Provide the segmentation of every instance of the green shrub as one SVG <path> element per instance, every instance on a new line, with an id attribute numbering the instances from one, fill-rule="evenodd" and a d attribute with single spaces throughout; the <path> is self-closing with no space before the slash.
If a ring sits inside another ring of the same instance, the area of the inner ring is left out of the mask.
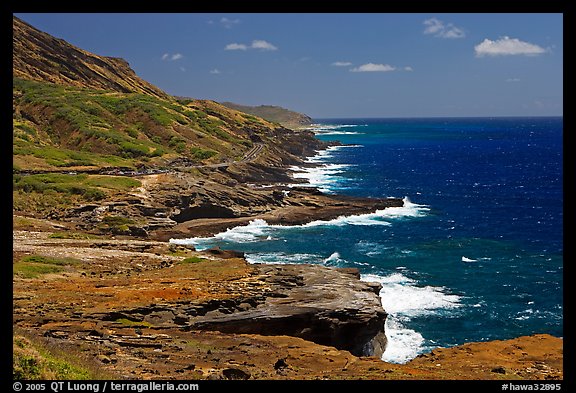
<path id="1" fill-rule="evenodd" d="M 13 264 L 13 275 L 15 275 L 24 278 L 37 278 L 42 275 L 47 274 L 54 273 L 58 273 L 64 270 L 62 267 L 58 266 L 41 263 L 18 262 Z"/>
<path id="2" fill-rule="evenodd" d="M 85 184 L 84 183 L 88 176 L 83 174 L 73 175 L 50 173 L 52 174 L 42 174 L 13 177 L 13 190 L 21 190 L 25 192 L 36 192 L 42 194 L 49 192 L 53 192 L 72 195 L 78 195 L 88 201 L 100 200 L 106 197 L 106 193 L 103 191 Z"/>
<path id="3" fill-rule="evenodd" d="M 195 159 L 200 160 L 208 159 L 218 154 L 217 152 L 210 150 L 204 149 L 197 147 L 192 147 L 191 146 L 190 151 L 192 155 Z"/>
<path id="4" fill-rule="evenodd" d="M 89 177 L 85 182 L 85 184 L 96 187 L 100 187 L 104 188 L 120 190 L 130 190 L 136 187 L 141 186 L 141 182 L 136 179 L 124 176 L 114 176 L 98 175 L 94 175 Z"/>
<path id="5" fill-rule="evenodd" d="M 128 157 L 133 157 L 146 156 L 150 153 L 148 147 L 128 141 L 124 141 L 119 143 L 122 154 Z"/>
<path id="6" fill-rule="evenodd" d="M 207 259 L 195 256 L 191 257 L 188 257 L 179 262 L 183 264 L 189 264 L 198 263 L 204 261 L 208 260 Z"/>
<path id="7" fill-rule="evenodd" d="M 50 352 L 45 346 L 34 342 L 20 335 L 13 335 L 13 342 L 12 360 L 13 372 L 13 380 L 92 380 L 112 377 L 106 375 L 90 366 L 83 366 L 86 362 L 79 359 L 73 353 L 61 351 Z"/>
<path id="8" fill-rule="evenodd" d="M 138 327 L 142 327 L 149 328 L 153 326 L 151 323 L 144 321 L 134 321 L 127 318 L 120 318 L 115 321 L 115 322 L 120 323 L 125 326 L 130 327 L 134 327 L 134 328 Z"/>

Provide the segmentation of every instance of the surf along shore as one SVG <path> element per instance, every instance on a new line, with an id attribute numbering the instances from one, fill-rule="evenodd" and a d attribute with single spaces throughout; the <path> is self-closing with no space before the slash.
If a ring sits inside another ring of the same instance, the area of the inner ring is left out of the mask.
<path id="1" fill-rule="evenodd" d="M 471 344 L 431 352 L 403 365 L 383 362 L 379 359 L 386 345 L 384 326 L 386 315 L 379 297 L 380 284 L 360 281 L 358 270 L 309 265 L 267 265 L 247 263 L 242 254 L 231 250 L 210 249 L 198 252 L 193 247 L 167 243 L 169 239 L 212 235 L 259 218 L 271 224 L 294 225 L 402 206 L 402 199 L 379 200 L 326 195 L 311 187 L 286 187 L 286 176 L 278 176 L 282 184 L 244 185 L 223 180 L 219 167 L 200 179 L 177 171 L 138 177 L 142 185 L 127 202 L 125 197 L 70 209 L 53 220 L 14 216 L 14 339 L 22 346 L 45 348 L 102 375 L 120 379 L 511 379 L 562 379 L 562 340 L 545 334 L 511 340 Z M 96 230 L 99 216 L 108 213 L 136 218 L 125 233 Z"/>

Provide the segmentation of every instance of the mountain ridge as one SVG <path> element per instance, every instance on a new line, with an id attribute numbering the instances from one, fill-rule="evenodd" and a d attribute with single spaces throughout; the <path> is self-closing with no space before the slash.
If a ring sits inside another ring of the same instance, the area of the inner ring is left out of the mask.
<path id="1" fill-rule="evenodd" d="M 253 115 L 257 116 L 272 122 L 278 123 L 288 128 L 298 128 L 311 125 L 312 123 L 312 118 L 308 115 L 290 110 L 279 106 L 269 105 L 263 105 L 255 106 L 243 105 L 225 101 L 219 103 L 223 105 L 223 106 Z"/>
<path id="2" fill-rule="evenodd" d="M 115 167 L 166 167 L 176 160 L 192 166 L 239 162 L 257 144 L 264 144 L 270 148 L 261 150 L 262 156 L 281 157 L 286 163 L 298 161 L 297 156 L 322 145 L 310 132 L 296 134 L 278 124 L 227 108 L 213 101 L 193 99 L 177 99 L 139 77 L 124 59 L 98 56 L 39 30 L 13 16 L 13 108 L 14 164 L 16 170 L 56 171 L 62 168 L 81 170 Z"/>
<path id="3" fill-rule="evenodd" d="M 46 81 L 63 85 L 110 90 L 122 93 L 141 93 L 165 99 L 170 96 L 157 87 L 138 77 L 126 60 L 115 57 L 98 56 L 75 46 L 62 39 L 57 38 L 39 30 L 20 19 L 14 16 L 13 21 L 13 76 L 19 78 L 40 81 Z"/>
<path id="4" fill-rule="evenodd" d="M 168 238 L 202 236 L 246 223 L 258 217 L 279 225 L 300 225 L 319 218 L 329 220 L 342 215 L 361 214 L 403 204 L 401 199 L 389 198 L 382 200 L 325 195 L 313 188 L 296 186 L 287 169 L 290 165 L 305 165 L 301 157 L 327 146 L 308 131 L 297 132 L 207 100 L 178 100 L 139 78 L 124 60 L 97 56 L 46 34 L 14 18 L 13 43 L 13 310 L 13 379 L 27 379 L 20 372 L 37 368 L 44 361 L 27 347 L 28 338 L 48 349 L 45 353 L 71 355 L 120 379 L 441 379 L 562 378 L 562 339 L 545 336 L 523 338 L 500 346 L 483 342 L 480 349 L 459 347 L 423 356 L 417 365 L 398 366 L 300 338 L 319 335 L 326 344 L 329 337 L 358 337 L 361 332 L 383 338 L 384 326 L 379 322 L 367 331 L 360 307 L 326 306 L 322 320 L 291 335 L 265 336 L 259 321 L 248 317 L 241 324 L 252 326 L 250 335 L 197 330 L 193 322 L 214 321 L 271 304 L 281 305 L 287 291 L 298 291 L 297 305 L 306 306 L 309 286 L 303 278 L 313 270 L 299 264 L 291 274 L 282 267 L 250 265 L 241 253 L 216 248 L 201 252 L 167 242 Z M 358 282 L 359 270 L 345 268 L 337 275 L 344 285 L 362 286 L 361 294 L 378 301 L 377 286 Z M 332 267 L 314 266 L 320 277 L 327 280 L 321 300 L 334 298 Z M 303 323 L 318 312 L 311 306 L 301 314 Z M 277 326 L 279 332 L 287 332 L 295 326 Z M 381 322 L 383 308 L 374 303 Z"/>

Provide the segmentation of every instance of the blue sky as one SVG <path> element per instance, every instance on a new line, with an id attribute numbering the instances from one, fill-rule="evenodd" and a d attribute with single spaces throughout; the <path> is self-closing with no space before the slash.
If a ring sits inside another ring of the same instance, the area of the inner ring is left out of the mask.
<path id="1" fill-rule="evenodd" d="M 265 104 L 278 105 L 304 113 L 316 118 L 373 117 L 483 116 L 542 116 L 563 115 L 563 15 L 556 13 L 457 14 L 391 13 L 335 13 L 171 14 L 166 13 L 114 14 L 23 14 L 15 15 L 39 29 L 99 55 L 125 58 L 141 77 L 173 95 L 257 105 Z"/>

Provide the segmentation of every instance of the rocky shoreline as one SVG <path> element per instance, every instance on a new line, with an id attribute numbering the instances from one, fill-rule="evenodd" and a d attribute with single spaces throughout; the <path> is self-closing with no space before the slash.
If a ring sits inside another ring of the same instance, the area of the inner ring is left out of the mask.
<path id="1" fill-rule="evenodd" d="M 546 335 L 523 337 L 508 341 L 468 344 L 423 355 L 404 365 L 385 363 L 378 358 L 385 345 L 385 336 L 382 331 L 386 315 L 380 304 L 378 285 L 359 281 L 356 270 L 304 265 L 270 265 L 248 264 L 239 253 L 215 249 L 198 252 L 186 247 L 151 240 L 117 239 L 106 237 L 76 239 L 53 237 L 71 224 L 15 216 L 14 237 L 13 324 L 16 334 L 42 342 L 47 347 L 78 354 L 95 368 L 104 370 L 115 379 L 488 379 L 562 379 L 562 340 Z M 36 277 L 24 277 L 22 264 L 42 263 L 39 257 L 61 261 L 60 270 Z"/>
<path id="2" fill-rule="evenodd" d="M 457 360 L 463 361 L 459 347 L 443 350 L 441 360 L 454 365 L 444 369 L 430 368 L 427 362 L 440 359 L 437 355 L 426 355 L 405 365 L 390 364 L 379 360 L 386 346 L 385 322 L 386 316 L 379 296 L 380 284 L 360 281 L 358 270 L 311 265 L 275 265 L 249 264 L 239 252 L 214 249 L 198 252 L 192 247 L 170 244 L 169 239 L 212 235 L 259 218 L 271 224 L 300 225 L 315 220 L 329 220 L 342 216 L 370 213 L 384 208 L 404 206 L 401 199 L 371 199 L 322 194 L 313 188 L 283 185 L 286 181 L 286 170 L 278 166 L 264 181 L 245 184 L 229 174 L 241 171 L 243 177 L 254 179 L 260 168 L 253 163 L 242 163 L 226 168 L 212 168 L 196 175 L 180 171 L 171 171 L 137 176 L 142 185 L 128 195 L 122 194 L 98 203 L 76 206 L 52 214 L 52 220 L 15 216 L 13 238 L 14 284 L 13 316 L 14 326 L 20 334 L 42 340 L 47 345 L 68 348 L 72 353 L 82 351 L 96 367 L 105 369 L 120 379 L 494 379 L 505 377 L 540 379 L 562 379 L 562 340 L 545 335 L 538 337 L 538 351 L 532 348 L 518 359 L 508 356 L 506 366 L 483 365 L 482 358 L 491 347 L 489 343 L 479 344 L 478 355 L 465 358 L 470 369 L 462 369 Z M 48 261 L 60 267 L 49 273 L 27 276 L 26 269 Z M 122 226 L 102 227 L 107 217 L 126 217 Z M 534 337 L 517 339 L 523 343 Z"/>
<path id="3" fill-rule="evenodd" d="M 308 164 L 301 159 L 329 146 L 308 130 L 296 131 L 208 100 L 177 99 L 138 77 L 125 60 L 93 54 L 39 30 L 13 16 L 13 376 L 17 379 L 38 379 L 41 364 L 56 366 L 44 379 L 70 379 L 71 372 L 80 367 L 79 379 L 156 379 L 160 380 L 241 379 L 379 379 L 562 379 L 562 339 L 542 334 L 493 343 L 472 343 L 423 355 L 403 366 L 379 360 L 387 342 L 384 330 L 386 315 L 379 297 L 379 285 L 359 281 L 358 270 L 306 265 L 249 265 L 241 253 L 217 249 L 201 251 L 169 243 L 168 239 L 211 235 L 259 218 L 273 224 L 297 225 L 404 205 L 401 199 L 372 199 L 325 195 L 313 188 L 299 187 L 288 168 Z"/>

